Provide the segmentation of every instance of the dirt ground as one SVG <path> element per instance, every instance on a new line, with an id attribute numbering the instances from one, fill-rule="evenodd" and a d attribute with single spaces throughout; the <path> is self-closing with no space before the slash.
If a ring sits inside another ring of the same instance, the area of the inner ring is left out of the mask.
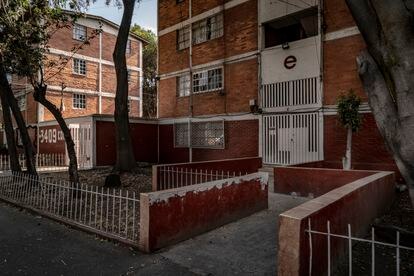
<path id="1" fill-rule="evenodd" d="M 375 225 L 397 227 L 409 232 L 414 233 L 414 210 L 409 197 L 408 191 L 399 194 L 396 201 L 387 213 L 383 216 L 375 221 Z M 358 242 L 354 242 L 352 253 L 353 275 L 370 275 L 372 268 L 371 258 L 372 250 L 370 243 Z M 388 246 L 375 245 L 375 269 L 376 275 L 396 275 L 396 248 L 392 248 Z M 405 275 L 414 276 L 414 250 L 408 250 L 400 249 L 400 275 Z M 396 231 L 392 230 L 385 232 L 376 229 L 377 233 L 375 239 L 382 242 L 394 244 L 396 243 L 395 239 Z M 409 235 L 405 236 L 401 235 L 401 244 L 411 248 L 414 241 L 414 235 Z M 337 269 L 335 275 L 348 275 L 348 261 L 344 261 Z M 367 233 L 365 239 L 371 239 L 371 233 Z"/>
<path id="2" fill-rule="evenodd" d="M 133 191 L 138 194 L 142 192 L 150 192 L 152 183 L 152 167 L 150 164 L 146 164 L 142 163 L 130 173 L 122 173 L 121 178 L 122 188 L 129 191 Z M 106 176 L 112 173 L 112 167 L 107 167 L 105 168 L 99 168 L 88 170 L 83 170 L 79 171 L 80 178 L 80 182 L 83 184 L 92 185 L 100 187 L 104 186 Z M 44 175 L 58 178 L 68 180 L 68 174 L 65 170 L 65 172 L 61 172 L 45 173 Z"/>

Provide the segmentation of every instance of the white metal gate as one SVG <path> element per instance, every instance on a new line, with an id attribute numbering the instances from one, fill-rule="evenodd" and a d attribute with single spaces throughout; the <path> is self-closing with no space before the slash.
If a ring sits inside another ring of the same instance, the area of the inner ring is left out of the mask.
<path id="1" fill-rule="evenodd" d="M 263 115 L 263 162 L 267 164 L 290 165 L 322 160 L 323 140 L 323 116 L 317 112 L 311 113 L 284 114 L 272 115 Z"/>
<path id="2" fill-rule="evenodd" d="M 81 169 L 87 169 L 92 168 L 92 128 L 91 123 L 82 123 L 78 124 L 70 124 L 69 127 L 75 144 L 75 148 L 77 156 L 78 166 Z"/>

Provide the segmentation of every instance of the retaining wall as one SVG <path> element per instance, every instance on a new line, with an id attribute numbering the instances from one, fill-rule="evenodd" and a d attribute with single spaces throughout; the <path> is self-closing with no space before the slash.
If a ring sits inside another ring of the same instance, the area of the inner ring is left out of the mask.
<path id="1" fill-rule="evenodd" d="M 356 180 L 377 173 L 373 171 L 343 170 L 336 169 L 314 168 L 279 167 L 274 167 L 274 175 L 275 179 L 274 190 L 277 193 L 289 194 L 294 193 L 301 196 L 308 196 L 311 194 L 315 197 L 322 195 L 334 189 Z"/>
<path id="2" fill-rule="evenodd" d="M 147 253 L 192 237 L 267 208 L 268 204 L 268 174 L 261 172 L 243 176 L 173 189 L 142 194 L 140 198 L 140 249 Z"/>
<path id="3" fill-rule="evenodd" d="M 280 215 L 279 226 L 278 271 L 278 275 L 309 275 L 309 236 L 305 231 L 308 227 L 308 223 L 310 218 L 312 230 L 327 232 L 327 221 L 330 221 L 332 233 L 347 234 L 347 224 L 351 225 L 353 236 L 360 236 L 365 234 L 373 220 L 383 214 L 391 205 L 395 197 L 395 177 L 393 172 L 378 172 L 367 176 L 335 189 L 321 196 L 292 209 Z M 327 271 L 327 245 L 326 236 L 312 234 L 313 258 L 312 275 L 325 275 Z M 333 267 L 336 261 L 347 255 L 345 240 L 332 239 L 331 247 Z"/>

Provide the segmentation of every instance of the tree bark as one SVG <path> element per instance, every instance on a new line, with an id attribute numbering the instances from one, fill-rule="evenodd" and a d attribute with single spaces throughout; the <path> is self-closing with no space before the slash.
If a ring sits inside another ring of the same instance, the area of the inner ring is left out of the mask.
<path id="1" fill-rule="evenodd" d="M 16 99 L 10 85 L 7 80 L 6 72 L 2 66 L 0 66 L 0 74 L 2 89 L 4 91 L 6 98 L 14 117 L 21 136 L 21 139 L 24 147 L 26 160 L 26 168 L 28 173 L 35 175 L 37 174 L 35 163 L 35 152 L 33 144 L 28 132 L 26 124 L 19 107 Z"/>
<path id="2" fill-rule="evenodd" d="M 357 59 L 360 77 L 369 99 L 369 103 L 376 121 L 378 128 L 394 158 L 399 169 L 407 184 L 414 188 L 414 141 L 413 137 L 414 129 L 414 31 L 414 0 L 346 0 L 348 6 L 367 45 L 367 51 L 362 52 Z"/>
<path id="3" fill-rule="evenodd" d="M 344 158 L 343 156 L 343 169 L 345 170 L 349 170 L 351 169 L 352 157 L 352 129 L 353 128 L 349 127 L 347 129 L 347 138 L 346 153 Z"/>
<path id="4" fill-rule="evenodd" d="M 6 135 L 8 151 L 10 159 L 10 169 L 13 171 L 22 171 L 19 163 L 18 155 L 14 133 L 14 131 L 10 109 L 5 90 L 5 86 L 8 85 L 7 79 L 6 80 L 7 83 L 4 83 L 3 79 L 0 79 L 0 96 L 3 116 L 4 126 L 5 131 Z"/>
<path id="5" fill-rule="evenodd" d="M 115 170 L 120 172 L 129 171 L 135 167 L 136 163 L 132 146 L 129 128 L 128 95 L 128 83 L 126 57 L 126 47 L 129 35 L 135 0 L 123 0 L 123 7 L 124 5 L 123 15 L 119 30 L 113 55 L 115 67 L 117 83 L 116 87 L 115 110 L 114 114 L 116 131 L 116 146 L 117 150 Z"/>
<path id="6" fill-rule="evenodd" d="M 54 104 L 47 100 L 46 96 L 47 86 L 42 84 L 34 86 L 34 93 L 33 95 L 35 100 L 44 106 L 50 112 L 51 112 L 54 117 L 58 123 L 63 133 L 65 139 L 67 152 L 68 152 L 69 163 L 69 167 L 68 171 L 70 180 L 73 183 L 79 183 L 79 179 L 77 159 L 75 148 L 75 144 L 72 138 L 71 132 L 64 119 L 61 112 Z"/>

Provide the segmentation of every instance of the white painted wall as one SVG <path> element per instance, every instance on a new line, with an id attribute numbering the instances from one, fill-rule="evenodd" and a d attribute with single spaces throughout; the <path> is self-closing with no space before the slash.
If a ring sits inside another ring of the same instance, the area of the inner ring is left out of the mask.
<path id="1" fill-rule="evenodd" d="M 297 12 L 301 10 L 309 8 L 318 4 L 319 0 L 285 0 L 281 1 L 275 0 L 260 0 L 260 6 L 259 8 L 260 14 L 259 18 L 261 19 L 260 23 L 267 22 L 287 15 L 293 13 Z"/>
<path id="2" fill-rule="evenodd" d="M 263 50 L 261 55 L 262 61 L 262 84 L 267 84 L 284 81 L 300 79 L 311 77 L 315 77 L 320 75 L 320 65 L 321 60 L 320 55 L 320 36 L 316 36 L 305 39 L 289 43 L 290 49 L 284 50 L 280 45 Z M 284 65 L 284 60 L 291 55 L 295 56 L 297 60 L 296 65 L 293 69 L 286 69 Z"/>

